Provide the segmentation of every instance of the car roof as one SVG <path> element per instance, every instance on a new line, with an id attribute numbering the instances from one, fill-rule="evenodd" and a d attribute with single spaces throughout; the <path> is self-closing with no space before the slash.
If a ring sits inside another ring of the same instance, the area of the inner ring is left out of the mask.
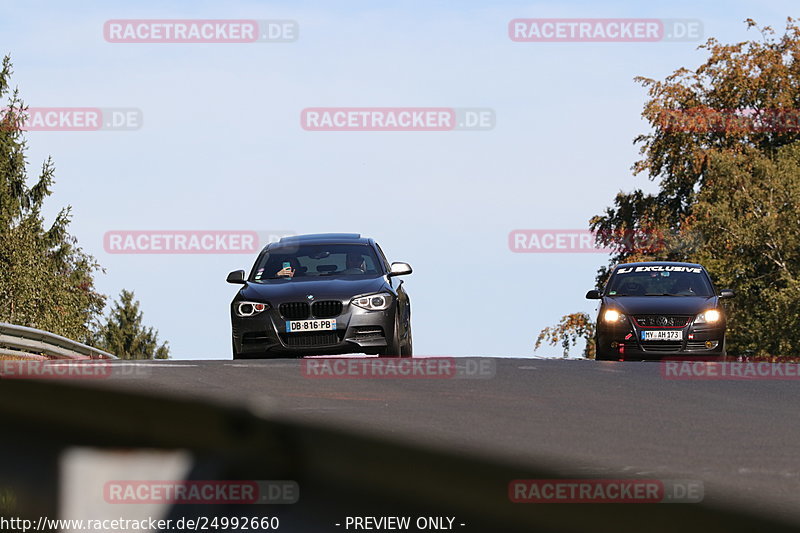
<path id="1" fill-rule="evenodd" d="M 700 268 L 705 270 L 703 266 L 699 264 L 695 263 L 681 262 L 659 261 L 653 261 L 649 262 L 641 262 L 621 263 L 616 265 L 615 269 L 620 267 L 641 266 L 682 266 L 689 267 Z"/>
<path id="2" fill-rule="evenodd" d="M 265 248 L 272 246 L 279 247 L 289 245 L 293 245 L 327 243 L 350 244 L 372 244 L 373 240 L 355 233 L 321 233 L 319 234 L 313 234 L 295 235 L 283 237 L 276 243 L 272 243 Z"/>

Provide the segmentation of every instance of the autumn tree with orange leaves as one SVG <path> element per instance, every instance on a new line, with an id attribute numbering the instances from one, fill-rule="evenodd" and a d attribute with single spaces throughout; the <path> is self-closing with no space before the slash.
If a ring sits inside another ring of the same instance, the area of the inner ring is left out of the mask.
<path id="1" fill-rule="evenodd" d="M 800 29 L 790 17 L 782 34 L 747 19 L 747 28 L 760 34 L 758 39 L 726 45 L 712 38 L 700 47 L 709 53 L 705 62 L 695 69 L 679 68 L 662 81 L 641 77 L 635 78 L 649 93 L 642 115 L 650 124 L 651 132 L 635 137 L 642 158 L 631 167 L 634 174 L 643 174 L 660 185 L 657 194 L 645 194 L 641 189 L 617 194 L 612 206 L 590 220 L 590 228 L 596 233 L 597 245 L 614 249 L 609 265 L 599 269 L 595 284 L 602 289 L 614 264 L 637 261 L 685 261 L 705 264 L 718 286 L 735 289 L 738 298 L 729 307 L 728 350 L 731 354 L 762 357 L 792 355 L 800 340 L 800 143 Z M 589 335 L 591 319 L 567 320 L 575 314 L 562 318 L 556 341 L 549 327 L 540 334 L 536 347 L 546 340 L 551 346 L 563 341 L 565 335 Z M 648 238 L 645 246 L 636 246 L 631 234 L 657 235 L 657 246 Z"/>

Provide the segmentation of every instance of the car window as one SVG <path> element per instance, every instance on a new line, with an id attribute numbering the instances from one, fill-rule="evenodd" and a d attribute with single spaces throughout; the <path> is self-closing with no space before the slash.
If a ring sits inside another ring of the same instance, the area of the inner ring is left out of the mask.
<path id="1" fill-rule="evenodd" d="M 386 269 L 390 269 L 390 264 L 384 252 L 378 243 L 374 243 L 377 249 L 386 268 Z"/>
<path id="2" fill-rule="evenodd" d="M 612 296 L 659 296 L 663 295 L 678 296 L 713 296 L 713 290 L 703 270 L 699 268 L 669 267 L 655 267 L 663 270 L 653 270 L 638 271 L 631 267 L 621 267 L 615 273 L 609 283 L 607 295 Z M 685 270 L 664 270 L 666 268 L 681 268 Z"/>
<path id="3" fill-rule="evenodd" d="M 268 280 L 277 278 L 277 274 L 287 262 L 295 271 L 294 278 L 311 277 L 334 277 L 375 276 L 384 275 L 375 251 L 370 246 L 359 244 L 309 244 L 309 245 L 278 247 L 269 251 L 259 258 L 255 270 L 254 281 Z"/>

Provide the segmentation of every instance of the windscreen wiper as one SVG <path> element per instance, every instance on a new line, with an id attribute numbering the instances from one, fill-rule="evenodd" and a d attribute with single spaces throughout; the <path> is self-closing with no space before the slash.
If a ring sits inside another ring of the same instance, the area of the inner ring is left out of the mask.
<path id="1" fill-rule="evenodd" d="M 648 296 L 681 296 L 680 294 L 670 293 L 655 293 L 651 294 L 649 293 L 645 295 Z"/>

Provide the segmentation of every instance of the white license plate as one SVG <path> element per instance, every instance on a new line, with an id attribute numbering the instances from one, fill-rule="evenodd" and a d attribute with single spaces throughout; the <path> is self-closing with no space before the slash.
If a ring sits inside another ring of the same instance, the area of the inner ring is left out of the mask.
<path id="1" fill-rule="evenodd" d="M 641 332 L 641 339 L 644 341 L 660 341 L 664 340 L 671 341 L 681 341 L 683 338 L 683 330 L 648 330 Z"/>
<path id="2" fill-rule="evenodd" d="M 292 332 L 318 331 L 327 331 L 336 330 L 336 319 L 329 319 L 327 320 L 304 320 L 286 321 L 286 331 L 291 333 Z"/>

